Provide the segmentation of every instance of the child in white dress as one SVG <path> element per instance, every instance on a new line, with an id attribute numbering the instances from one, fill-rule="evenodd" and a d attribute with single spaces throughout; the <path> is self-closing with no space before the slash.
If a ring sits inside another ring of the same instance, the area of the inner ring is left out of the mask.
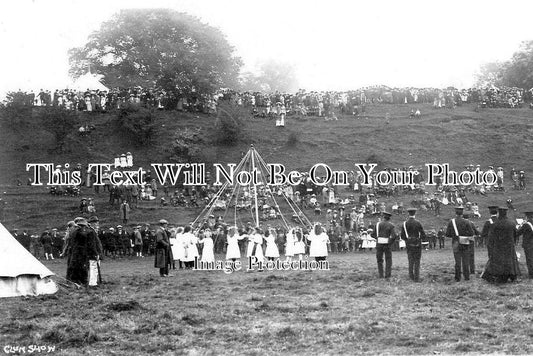
<path id="1" fill-rule="evenodd" d="M 203 245 L 201 261 L 206 263 L 215 262 L 214 253 L 214 245 L 212 237 L 212 233 L 208 227 L 203 233 L 203 238 L 199 240 L 199 243 Z"/>
<path id="2" fill-rule="evenodd" d="M 265 233 L 266 246 L 265 255 L 266 256 L 268 260 L 273 261 L 280 256 L 279 254 L 279 250 L 276 244 L 276 238 L 277 234 L 275 229 L 268 229 Z"/>
<path id="3" fill-rule="evenodd" d="M 227 240 L 227 245 L 228 243 L 226 254 L 226 260 L 231 260 L 235 262 L 238 259 L 240 259 L 240 250 L 239 246 L 238 241 L 243 239 L 247 235 L 239 235 L 237 227 L 233 226 L 228 229 Z"/>

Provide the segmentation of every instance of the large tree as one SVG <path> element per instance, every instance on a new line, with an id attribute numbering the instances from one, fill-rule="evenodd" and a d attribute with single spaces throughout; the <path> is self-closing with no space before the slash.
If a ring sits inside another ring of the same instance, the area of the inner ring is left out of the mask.
<path id="1" fill-rule="evenodd" d="M 512 55 L 511 61 L 507 62 L 503 73 L 503 83 L 506 85 L 519 87 L 528 90 L 533 88 L 533 41 L 526 41 L 522 42 L 519 50 Z"/>
<path id="2" fill-rule="evenodd" d="M 262 63 L 259 68 L 259 72 L 257 75 L 250 72 L 243 73 L 241 80 L 243 89 L 251 91 L 262 91 L 271 92 L 275 91 L 286 92 L 291 92 L 297 90 L 298 84 L 295 71 L 295 67 L 289 63 L 272 60 L 269 60 Z"/>
<path id="3" fill-rule="evenodd" d="M 110 20 L 103 23 L 100 29 L 89 36 L 88 42 L 82 48 L 74 48 L 69 51 L 70 61 L 70 74 L 75 78 L 85 73 L 89 67 L 104 75 L 105 82 L 109 87 L 154 86 L 177 92 L 188 92 L 209 93 L 221 87 L 234 87 L 237 83 L 239 71 L 242 64 L 240 58 L 236 57 L 233 48 L 220 30 L 203 23 L 197 17 L 167 9 L 129 9 L 121 11 Z"/>
<path id="4" fill-rule="evenodd" d="M 483 88 L 494 86 L 498 87 L 502 85 L 503 77 L 505 73 L 505 70 L 508 64 L 503 62 L 496 61 L 482 64 L 479 71 L 476 75 L 476 86 Z"/>

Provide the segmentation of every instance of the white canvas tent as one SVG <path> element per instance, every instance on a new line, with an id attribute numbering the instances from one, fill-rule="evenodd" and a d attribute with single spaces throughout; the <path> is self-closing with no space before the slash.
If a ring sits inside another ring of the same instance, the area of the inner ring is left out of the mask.
<path id="1" fill-rule="evenodd" d="M 21 245 L 7 230 L 0 222 L 0 297 L 9 297 L 48 294 L 52 294 L 58 291 L 57 285 L 50 277 L 54 274 Z"/>
<path id="2" fill-rule="evenodd" d="M 87 73 L 76 79 L 73 83 L 69 85 L 68 89 L 73 89 L 79 91 L 86 91 L 87 89 L 91 90 L 108 91 L 109 89 L 104 85 L 101 82 L 102 75 Z"/>

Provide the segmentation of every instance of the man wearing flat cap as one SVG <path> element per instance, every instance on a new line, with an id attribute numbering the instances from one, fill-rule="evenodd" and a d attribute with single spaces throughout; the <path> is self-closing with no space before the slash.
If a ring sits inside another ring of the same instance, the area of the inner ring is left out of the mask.
<path id="1" fill-rule="evenodd" d="M 516 232 L 516 225 L 507 218 L 507 207 L 500 207 L 498 210 L 498 217 L 489 235 L 487 248 L 491 250 L 491 254 L 482 277 L 486 280 L 492 283 L 505 283 L 509 280 L 514 281 L 520 274 L 515 247 Z"/>
<path id="2" fill-rule="evenodd" d="M 160 276 L 163 277 L 168 277 L 169 271 L 169 266 L 171 265 L 172 261 L 170 253 L 170 244 L 166 230 L 169 222 L 162 218 L 159 222 L 159 226 L 155 232 L 156 238 L 155 256 L 155 260 L 154 267 L 159 268 Z"/>
<path id="3" fill-rule="evenodd" d="M 517 236 L 522 236 L 522 246 L 525 254 L 528 271 L 529 278 L 533 280 L 533 217 L 533 208 L 531 210 L 524 212 L 525 217 L 525 221 L 522 225 L 517 232 Z"/>
<path id="4" fill-rule="evenodd" d="M 409 275 L 410 279 L 416 282 L 420 282 L 419 274 L 422 249 L 421 241 L 427 239 L 423 228 L 420 222 L 415 217 L 417 209 L 413 208 L 407 209 L 409 216 L 407 220 L 403 224 L 401 230 L 401 239 L 405 240 L 409 266 Z"/>
<path id="5" fill-rule="evenodd" d="M 375 229 L 372 233 L 372 236 L 377 240 L 376 249 L 376 255 L 378 267 L 379 278 L 391 278 L 392 260 L 392 245 L 397 237 L 394 226 L 390 221 L 391 213 L 384 211 L 382 213 L 382 221 L 376 223 Z M 383 268 L 383 256 L 385 256 L 385 275 Z"/>
<path id="6" fill-rule="evenodd" d="M 461 280 L 461 269 L 462 269 L 465 282 L 466 281 L 470 280 L 470 254 L 469 245 L 474 236 L 474 232 L 469 221 L 463 218 L 463 213 L 464 209 L 461 205 L 455 208 L 456 217 L 450 220 L 447 227 L 446 236 L 452 239 L 452 247 L 455 263 L 455 281 L 458 282 Z"/>
<path id="7" fill-rule="evenodd" d="M 87 285 L 89 274 L 89 260 L 98 260 L 98 249 L 96 231 L 90 227 L 86 219 L 82 218 L 77 218 L 76 221 L 77 227 L 75 227 L 71 234 L 69 246 L 69 253 L 67 267 L 67 273 L 66 278 L 75 283 Z"/>

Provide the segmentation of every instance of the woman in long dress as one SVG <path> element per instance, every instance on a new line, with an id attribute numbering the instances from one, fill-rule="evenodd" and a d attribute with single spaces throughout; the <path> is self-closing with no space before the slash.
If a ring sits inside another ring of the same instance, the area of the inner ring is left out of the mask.
<path id="1" fill-rule="evenodd" d="M 265 236 L 264 238 L 266 242 L 266 246 L 265 255 L 266 256 L 268 260 L 273 261 L 280 256 L 279 254 L 279 250 L 276 244 L 276 238 L 277 234 L 275 229 L 269 229 L 265 232 Z"/>
<path id="2" fill-rule="evenodd" d="M 315 257 L 315 261 L 322 261 L 327 259 L 328 253 L 328 248 L 327 246 L 329 242 L 329 237 L 322 227 L 320 223 L 315 223 L 315 224 L 311 232 L 307 238 L 311 242 L 310 247 L 310 254 L 309 252 L 310 257 Z"/>
<path id="3" fill-rule="evenodd" d="M 239 246 L 238 241 L 244 239 L 245 235 L 240 236 L 237 227 L 233 226 L 228 229 L 227 238 L 227 245 L 228 243 L 226 254 L 226 260 L 231 260 L 234 262 L 241 257 L 240 254 L 240 250 Z"/>
<path id="4" fill-rule="evenodd" d="M 199 240 L 199 243 L 203 245 L 201 261 L 203 262 L 210 263 L 215 261 L 214 254 L 214 245 L 211 231 L 207 228 L 203 233 L 203 238 Z"/>

